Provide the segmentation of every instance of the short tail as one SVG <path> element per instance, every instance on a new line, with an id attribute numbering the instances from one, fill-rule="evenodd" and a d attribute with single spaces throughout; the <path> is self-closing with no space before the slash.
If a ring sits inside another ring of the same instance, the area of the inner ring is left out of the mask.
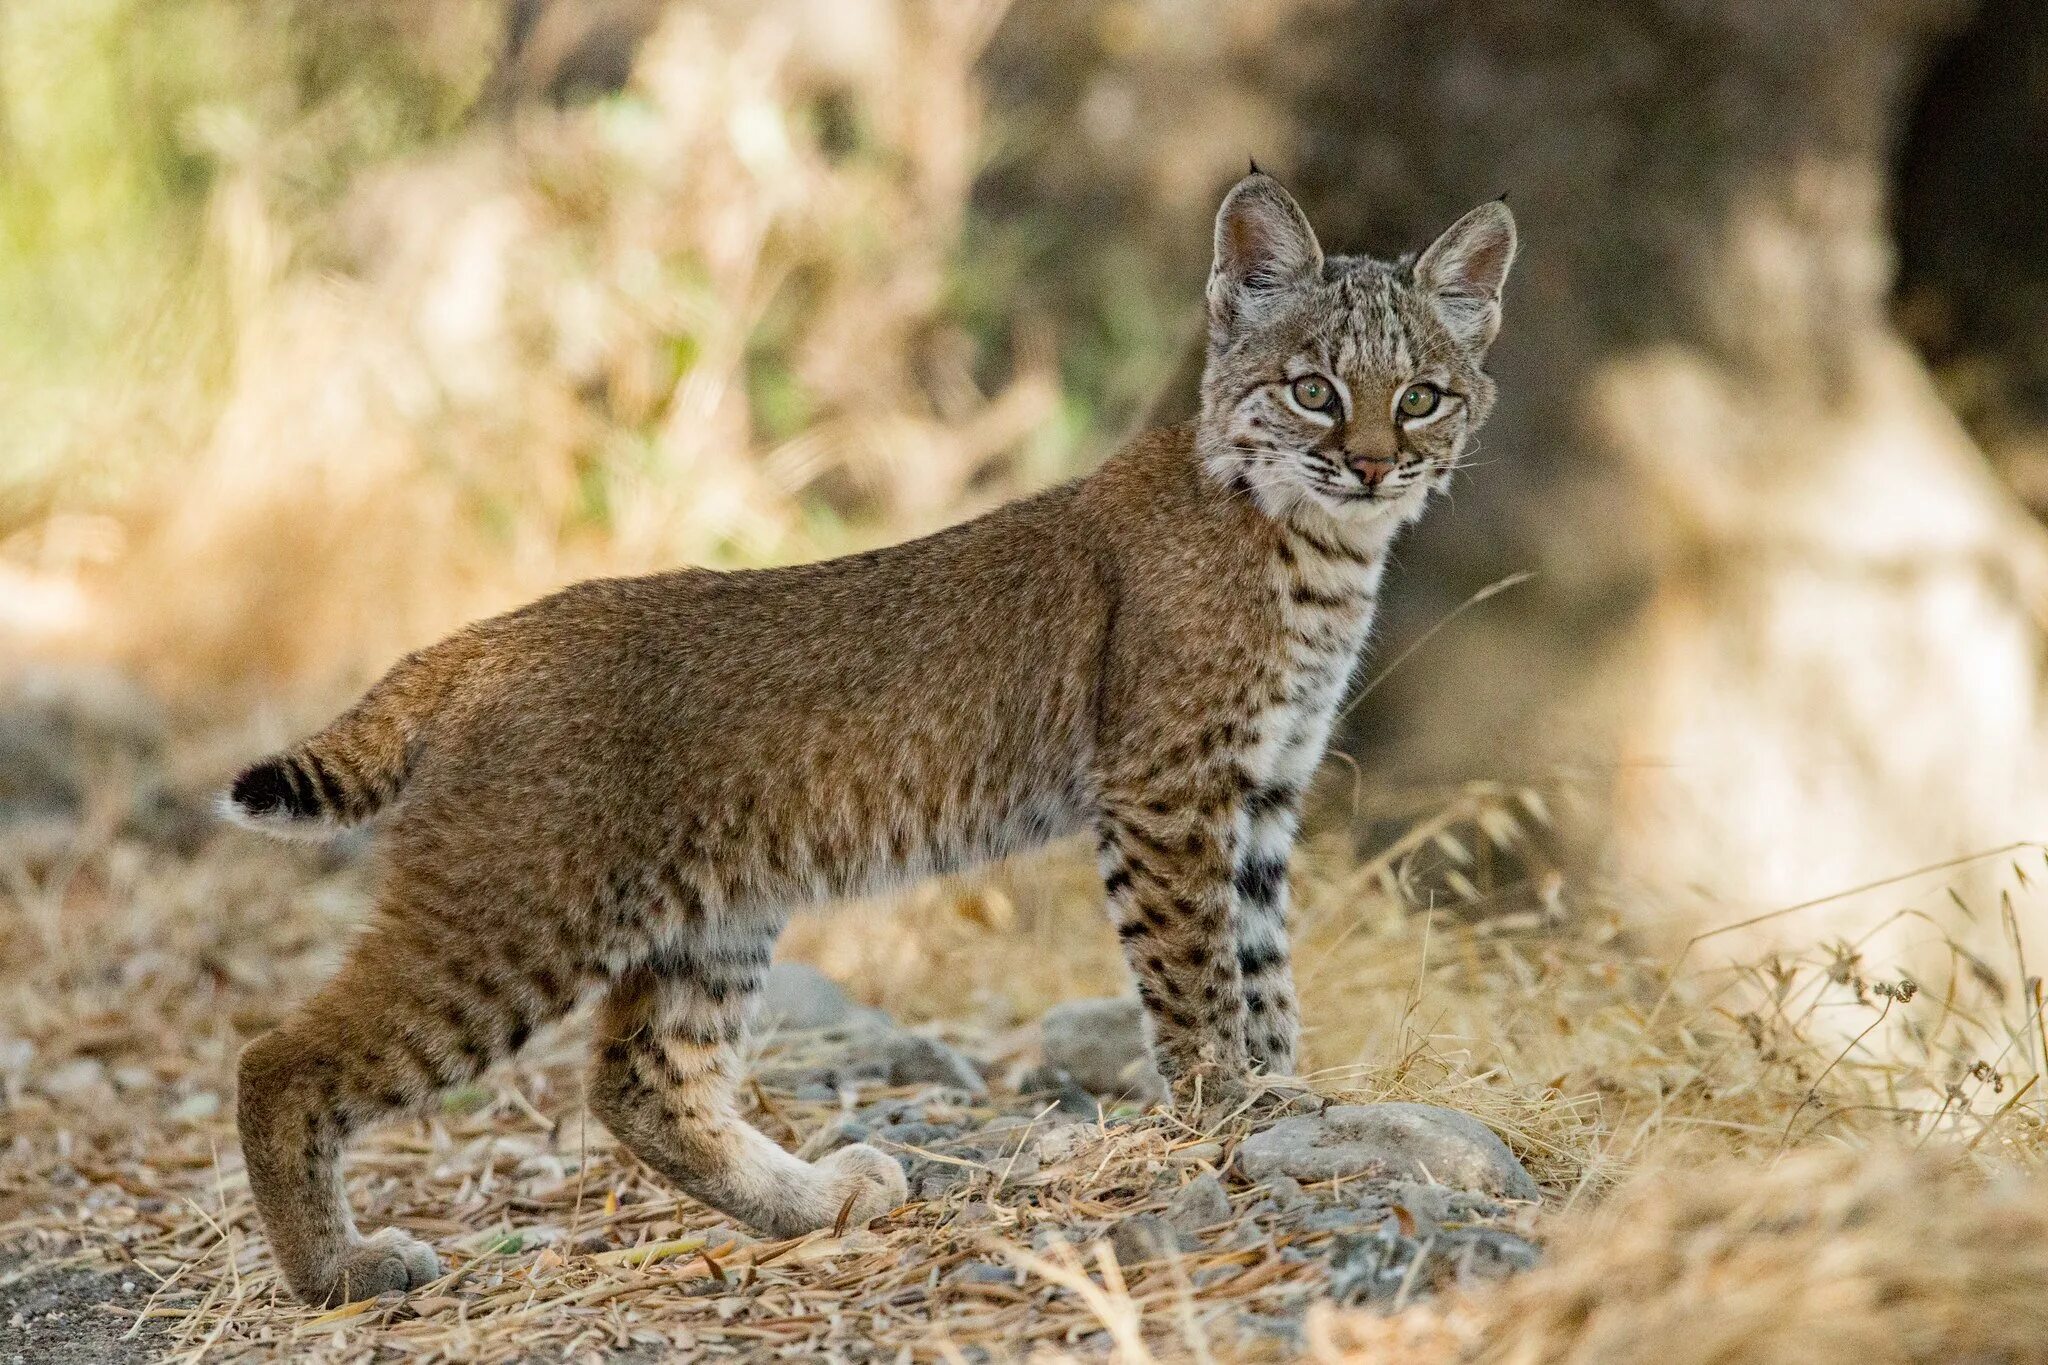
<path id="1" fill-rule="evenodd" d="M 232 823 L 283 838 L 320 838 L 369 818 L 397 798 L 406 786 L 430 723 L 461 673 L 471 651 L 456 646 L 467 638 L 460 636 L 405 658 L 353 706 L 319 733 L 242 771 L 221 800 L 220 811 Z"/>

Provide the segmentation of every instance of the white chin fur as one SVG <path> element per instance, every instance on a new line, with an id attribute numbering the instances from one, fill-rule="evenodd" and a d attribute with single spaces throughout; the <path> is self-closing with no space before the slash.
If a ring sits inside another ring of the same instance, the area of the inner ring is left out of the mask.
<path id="1" fill-rule="evenodd" d="M 274 838 L 296 842 L 326 842 L 342 832 L 343 826 L 327 818 L 306 819 L 282 814 L 253 814 L 235 802 L 229 793 L 222 792 L 214 802 L 216 814 L 227 823 Z"/>

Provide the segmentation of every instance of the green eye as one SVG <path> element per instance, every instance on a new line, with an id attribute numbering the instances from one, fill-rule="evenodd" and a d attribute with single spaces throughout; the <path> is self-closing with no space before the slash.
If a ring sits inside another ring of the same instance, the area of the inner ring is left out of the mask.
<path id="1" fill-rule="evenodd" d="M 1401 394 L 1397 404 L 1400 415 L 1409 418 L 1424 418 L 1438 409 L 1442 398 L 1442 391 L 1429 382 L 1409 385 Z"/>
<path id="2" fill-rule="evenodd" d="M 1335 400 L 1334 390 L 1328 382 L 1319 376 L 1309 375 L 1293 381 L 1292 396 L 1299 405 L 1311 411 L 1323 411 L 1332 407 Z"/>

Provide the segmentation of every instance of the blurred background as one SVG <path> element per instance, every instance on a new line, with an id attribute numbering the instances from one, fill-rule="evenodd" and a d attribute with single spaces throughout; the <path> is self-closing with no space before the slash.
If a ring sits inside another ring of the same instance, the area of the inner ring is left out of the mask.
<path id="1" fill-rule="evenodd" d="M 17 0 L 0 14 L 0 655 L 11 666 L 14 809 L 80 810 L 112 789 L 108 829 L 155 823 L 195 849 L 212 837 L 199 798 L 239 762 L 318 723 L 408 648 L 579 577 L 677 565 L 756 566 L 841 553 L 922 533 L 1091 467 L 1135 428 L 1189 411 L 1212 208 L 1251 154 L 1296 189 L 1331 250 L 1409 251 L 1475 202 L 1508 192 L 1525 237 L 1495 363 L 1504 398 L 1458 486 L 1401 550 L 1386 618 L 1315 824 L 1361 858 L 1419 848 L 1409 892 L 1495 909 L 1599 904 L 1658 942 L 2038 837 L 2048 826 L 2043 690 L 2048 640 L 2048 8 L 2028 0 L 1598 0 L 1564 9 L 1497 3 L 962 0 L 356 0 Z M 2009 891 L 2015 908 L 1896 928 L 1896 954 L 1956 935 L 1989 958 L 2038 907 L 1995 859 L 1958 869 L 1962 900 Z M 1716 942 L 1819 941 L 1897 907 L 1883 891 Z M 1513 827 L 1480 870 L 1461 841 L 1411 838 L 1447 810 Z M 94 785 L 110 753 L 152 779 Z"/>

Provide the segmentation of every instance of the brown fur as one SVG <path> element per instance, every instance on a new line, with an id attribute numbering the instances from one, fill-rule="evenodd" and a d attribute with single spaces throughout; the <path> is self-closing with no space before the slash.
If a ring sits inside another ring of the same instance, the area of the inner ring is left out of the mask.
<path id="1" fill-rule="evenodd" d="M 343 1140 L 366 1123 L 427 1106 L 596 990 L 604 992 L 590 1088 L 595 1111 L 648 1164 L 697 1198 L 776 1235 L 877 1215 L 903 1200 L 904 1178 L 892 1159 L 860 1145 L 810 1165 L 745 1125 L 733 1102 L 744 1013 L 791 909 L 993 859 L 1083 829 L 1096 833 L 1110 906 L 1151 1018 L 1158 1061 L 1181 1095 L 1238 1095 L 1254 1067 L 1292 1071 L 1297 1028 L 1285 948 L 1285 858 L 1300 798 L 1370 620 L 1385 547 L 1405 516 L 1303 504 L 1279 513 L 1218 462 L 1196 427 L 1147 434 L 1092 476 L 911 544 L 825 563 L 733 575 L 694 570 L 581 584 L 411 656 L 329 729 L 238 779 L 231 813 L 266 828 L 348 823 L 389 807 L 376 919 L 335 982 L 242 1057 L 239 1117 L 252 1188 L 287 1280 L 307 1300 L 333 1302 L 420 1284 L 436 1272 L 431 1250 L 390 1230 L 365 1240 L 354 1230 L 337 1175 Z"/>

